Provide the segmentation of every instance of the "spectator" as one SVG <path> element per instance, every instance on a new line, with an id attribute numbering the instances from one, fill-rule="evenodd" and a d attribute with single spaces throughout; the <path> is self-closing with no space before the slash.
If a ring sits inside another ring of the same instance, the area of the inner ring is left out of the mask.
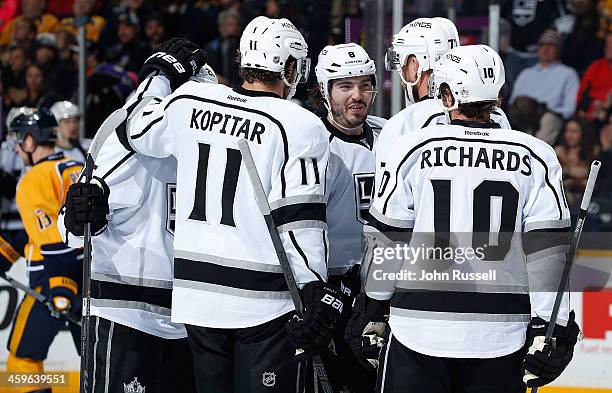
<path id="1" fill-rule="evenodd" d="M 573 68 L 581 75 L 588 65 L 595 60 L 602 56 L 603 36 L 599 35 L 600 27 L 600 17 L 597 8 L 597 0 L 571 0 L 571 6 L 573 17 L 572 26 L 569 34 L 565 37 L 562 54 L 562 59 L 563 63 Z"/>
<path id="2" fill-rule="evenodd" d="M 600 141 L 601 151 L 597 159 L 602 163 L 598 178 L 597 179 L 597 195 L 605 194 L 609 197 L 612 193 L 612 123 L 609 123 L 600 130 Z"/>
<path id="3" fill-rule="evenodd" d="M 56 93 L 60 98 L 65 99 L 71 96 L 76 88 L 75 83 L 69 83 L 73 80 L 74 68 L 70 62 L 62 62 L 58 59 L 57 42 L 56 36 L 51 33 L 40 33 L 36 40 L 35 61 L 41 68 L 45 77 L 43 88 L 44 91 L 51 91 Z"/>
<path id="4" fill-rule="evenodd" d="M 139 25 L 139 38 L 143 40 L 145 39 L 144 33 L 145 27 L 144 23 L 150 14 L 158 11 L 158 1 L 132 0 L 124 0 L 117 6 L 113 7 L 111 16 L 107 19 L 107 23 L 101 34 L 100 41 L 103 47 L 109 47 L 118 42 L 118 38 L 116 34 L 120 20 L 126 14 L 130 15 Z"/>
<path id="5" fill-rule="evenodd" d="M 119 42 L 108 50 L 109 61 L 128 71 L 138 73 L 144 62 L 149 55 L 150 51 L 146 44 L 139 39 L 140 22 L 136 16 L 128 13 L 124 13 L 118 17 L 118 24 L 117 35 Z"/>
<path id="6" fill-rule="evenodd" d="M 553 146 L 558 139 L 564 121 L 558 116 L 548 111 L 544 103 L 538 103 L 535 99 L 528 97 L 522 96 L 515 99 L 508 111 L 508 115 L 512 122 L 513 128 L 520 131 L 528 133 Z"/>
<path id="7" fill-rule="evenodd" d="M 255 16 L 252 8 L 240 0 L 220 0 L 219 2 L 222 8 L 222 11 L 231 10 L 237 12 L 239 16 L 240 29 L 244 28 Z"/>
<path id="8" fill-rule="evenodd" d="M 78 33 L 78 28 L 76 25 L 76 21 L 80 18 L 86 18 L 85 31 L 86 39 L 90 41 L 98 41 L 106 22 L 104 18 L 97 15 L 93 15 L 95 3 L 95 0 L 75 0 L 73 6 L 73 11 L 74 17 L 71 17 L 62 19 L 61 24 L 62 28 L 70 32 L 76 36 Z"/>
<path id="9" fill-rule="evenodd" d="M 5 46 L 9 44 L 14 30 L 18 22 L 24 19 L 34 22 L 37 28 L 37 33 L 50 32 L 54 32 L 57 28 L 59 24 L 57 17 L 48 13 L 43 13 L 45 6 L 45 0 L 22 0 L 22 14 L 9 22 L 2 31 L 0 35 L 0 46 Z"/>
<path id="10" fill-rule="evenodd" d="M 502 10 L 502 17 L 510 23 L 510 29 L 511 33 L 510 42 L 511 48 L 508 54 L 504 60 L 505 66 L 514 73 L 511 79 L 513 81 L 522 70 L 537 63 L 538 42 L 536 41 L 547 29 L 551 28 L 553 21 L 557 18 L 567 13 L 563 5 L 564 1 L 556 0 L 522 1 L 507 0 L 503 3 Z"/>
<path id="11" fill-rule="evenodd" d="M 78 45 L 77 40 L 74 34 L 67 30 L 60 28 L 55 32 L 58 54 L 58 58 L 62 61 L 67 61 L 72 62 L 72 55 L 71 46 Z"/>
<path id="12" fill-rule="evenodd" d="M 578 107 L 581 112 L 585 112 L 590 120 L 592 117 L 594 107 L 599 106 L 607 99 L 609 94 L 612 90 L 612 30 L 606 34 L 604 57 L 592 63 L 587 69 L 580 83 L 577 99 L 578 101 Z"/>
<path id="13" fill-rule="evenodd" d="M 182 35 L 197 44 L 201 47 L 205 47 L 208 43 L 219 36 L 217 25 L 218 16 L 220 11 L 218 7 L 214 7 L 208 2 L 194 2 L 188 5 L 182 17 L 182 22 L 183 28 Z"/>
<path id="14" fill-rule="evenodd" d="M 15 23 L 15 27 L 12 34 L 11 39 L 11 44 L 14 45 L 20 46 L 28 50 L 32 49 L 34 41 L 37 35 L 37 29 L 35 24 L 33 21 L 22 19 Z"/>
<path id="15" fill-rule="evenodd" d="M 166 38 L 166 34 L 165 25 L 163 19 L 160 14 L 153 14 L 149 16 L 145 25 L 145 35 L 147 39 L 149 48 L 151 52 L 157 49 Z"/>
<path id="16" fill-rule="evenodd" d="M 217 75 L 219 82 L 231 86 L 238 86 L 241 80 L 238 71 L 238 65 L 235 60 L 237 52 L 239 48 L 239 40 L 241 33 L 240 14 L 233 9 L 229 9 L 220 13 L 218 19 L 218 25 L 220 37 L 215 39 L 204 47 L 208 55 L 208 63 L 213 69 Z"/>
<path id="17" fill-rule="evenodd" d="M 555 113 L 561 117 L 567 119 L 573 114 L 576 108 L 576 96 L 579 84 L 578 76 L 574 70 L 559 62 L 561 39 L 560 35 L 553 31 L 546 31 L 539 39 L 538 57 L 539 63 L 522 71 L 516 80 L 510 99 L 511 104 L 518 96 L 526 96 L 546 104 L 548 111 Z"/>
<path id="18" fill-rule="evenodd" d="M 5 106 L 9 108 L 14 106 L 25 98 L 27 93 L 25 88 L 26 84 L 25 72 L 26 68 L 31 62 L 25 49 L 19 46 L 14 46 L 9 49 L 9 63 L 7 67 L 5 67 L 2 73 L 2 79 L 5 93 L 4 100 Z"/>
<path id="19" fill-rule="evenodd" d="M 49 108 L 58 98 L 54 91 L 46 91 L 43 89 L 44 81 L 44 74 L 42 68 L 38 65 L 32 62 L 26 69 L 26 96 L 19 102 L 17 102 L 15 106 L 22 106 L 44 108 Z"/>
<path id="20" fill-rule="evenodd" d="M 555 150 L 563 171 L 563 182 L 568 204 L 571 204 L 578 200 L 585 187 L 591 162 L 598 154 L 598 150 L 590 124 L 583 119 L 579 118 L 572 118 L 566 122 L 562 135 L 561 143 L 555 147 Z"/>

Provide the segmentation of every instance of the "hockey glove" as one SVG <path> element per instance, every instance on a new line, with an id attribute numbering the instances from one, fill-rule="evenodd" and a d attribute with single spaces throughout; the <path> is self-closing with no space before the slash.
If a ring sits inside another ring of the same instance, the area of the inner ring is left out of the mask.
<path id="1" fill-rule="evenodd" d="M 308 356 L 325 351 L 332 339 L 334 330 L 342 312 L 343 306 L 341 291 L 324 282 L 315 281 L 306 284 L 301 292 L 305 309 L 303 320 L 295 316 L 287 322 L 286 329 L 289 334 L 289 339 L 296 349 L 300 349 L 304 351 L 304 355 Z"/>
<path id="2" fill-rule="evenodd" d="M 344 296 L 345 294 L 345 304 L 348 299 L 352 299 L 359 293 L 360 289 L 360 264 L 356 264 L 351 267 L 348 271 L 344 273 L 340 280 L 340 289 Z"/>
<path id="3" fill-rule="evenodd" d="M 142 81 L 151 74 L 158 71 L 164 74 L 170 82 L 172 91 L 173 91 L 198 73 L 201 67 L 206 63 L 207 57 L 205 51 L 189 40 L 181 38 L 173 38 L 162 43 L 158 49 L 146 60 L 139 74 L 139 80 Z"/>
<path id="4" fill-rule="evenodd" d="M 353 352 L 356 358 L 363 367 L 370 371 L 375 372 L 378 365 L 378 360 L 381 349 L 384 346 L 387 327 L 386 329 L 389 311 L 389 301 L 381 301 L 369 298 L 366 294 L 360 293 L 355 299 L 352 311 L 353 312 L 345 330 L 345 340 Z"/>
<path id="5" fill-rule="evenodd" d="M 563 371 L 572 359 L 575 344 L 577 343 L 580 330 L 575 320 L 575 316 L 574 311 L 571 311 L 567 326 L 555 325 L 552 344 L 545 344 L 544 339 L 549 323 L 538 317 L 533 318 L 528 326 L 527 337 L 528 352 L 524 361 L 524 374 L 523 381 L 530 387 L 539 387 L 547 384 L 555 380 Z"/>
<path id="6" fill-rule="evenodd" d="M 76 282 L 70 278 L 62 276 L 56 276 L 49 279 L 50 296 L 54 309 L 59 312 L 68 311 L 78 292 L 78 287 Z"/>
<path id="7" fill-rule="evenodd" d="M 84 228 L 87 223 L 91 224 L 92 235 L 98 235 L 104 231 L 108 222 L 107 215 L 109 211 L 108 199 L 110 191 L 103 179 L 94 176 L 95 180 L 90 183 L 75 183 L 70 186 L 66 196 L 65 211 L 65 218 L 64 222 L 67 230 L 76 236 L 84 236 Z"/>

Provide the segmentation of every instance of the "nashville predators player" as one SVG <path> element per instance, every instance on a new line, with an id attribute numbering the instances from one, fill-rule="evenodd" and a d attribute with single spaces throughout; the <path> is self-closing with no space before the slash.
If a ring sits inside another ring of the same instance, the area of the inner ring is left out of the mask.
<path id="1" fill-rule="evenodd" d="M 56 226 L 56 219 L 69 186 L 76 181 L 82 168 L 81 164 L 54 151 L 57 121 L 49 111 L 30 108 L 10 122 L 10 138 L 15 144 L 15 149 L 25 165 L 31 167 L 21 178 L 16 188 L 16 200 L 18 209 L 29 239 L 23 252 L 28 262 L 27 268 L 30 287 L 51 299 L 56 311 L 70 310 L 80 312 L 79 284 L 82 272 L 82 250 L 66 248 Z M 24 296 L 15 316 L 8 344 L 9 356 L 6 369 L 11 372 L 43 372 L 43 364 L 54 337 L 66 322 L 51 315 L 50 310 L 30 296 Z M 51 389 L 47 386 L 29 386 L 18 391 L 23 392 L 50 393 Z M 71 324 L 70 328 L 78 350 L 80 329 Z M 0 271 L 7 272 L 12 265 L 2 259 L 0 263 Z"/>

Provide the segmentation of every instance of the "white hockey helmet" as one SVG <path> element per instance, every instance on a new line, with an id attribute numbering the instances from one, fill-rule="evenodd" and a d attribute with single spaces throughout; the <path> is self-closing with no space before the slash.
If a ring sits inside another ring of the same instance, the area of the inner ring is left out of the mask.
<path id="1" fill-rule="evenodd" d="M 59 125 L 60 120 L 76 117 L 80 117 L 81 113 L 77 105 L 69 101 L 58 101 L 51 106 L 50 110 L 56 119 Z"/>
<path id="2" fill-rule="evenodd" d="M 377 80 L 376 75 L 376 67 L 374 62 L 360 45 L 353 43 L 347 43 L 333 46 L 329 45 L 324 48 L 319 55 L 315 71 L 320 91 L 323 97 L 326 108 L 330 111 L 331 106 L 330 101 L 331 94 L 330 89 L 330 81 L 357 76 L 371 76 L 372 80 L 373 92 L 372 101 L 373 103 L 376 93 Z"/>
<path id="3" fill-rule="evenodd" d="M 308 46 L 303 36 L 287 18 L 273 19 L 263 16 L 258 16 L 247 25 L 240 39 L 240 66 L 244 68 L 251 68 L 280 73 L 281 78 L 286 85 L 291 88 L 288 99 L 294 95 L 298 83 L 303 83 L 307 81 L 310 69 L 310 60 L 307 56 L 308 52 Z M 297 74 L 294 81 L 288 81 L 285 74 L 285 66 L 290 57 L 297 61 Z"/>
<path id="4" fill-rule="evenodd" d="M 440 101 L 446 113 L 458 108 L 459 104 L 478 102 L 486 102 L 497 101 L 500 90 L 505 82 L 505 70 L 499 54 L 487 45 L 469 45 L 455 48 L 445 54 L 441 60 L 435 64 L 432 78 L 436 96 L 441 100 L 441 90 L 444 85 L 448 85 L 453 96 L 454 100 L 453 106 L 447 107 Z"/>
<path id="5" fill-rule="evenodd" d="M 206 83 L 218 84 L 218 79 L 213 69 L 207 63 L 201 67 L 198 73 L 189 79 L 194 81 Z"/>
<path id="6" fill-rule="evenodd" d="M 455 43 L 458 43 L 458 34 L 454 25 L 450 20 L 443 18 L 419 18 L 404 26 L 393 38 L 392 45 L 388 50 L 385 57 L 385 63 L 387 71 L 396 70 L 399 74 L 401 79 L 407 87 L 406 93 L 406 97 L 409 103 L 415 103 L 417 98 L 413 96 L 412 87 L 418 83 L 423 72 L 432 69 L 435 62 L 439 60 L 443 54 L 450 50 Z M 414 82 L 409 82 L 405 80 L 402 69 L 410 55 L 414 55 L 418 61 L 417 77 Z"/>

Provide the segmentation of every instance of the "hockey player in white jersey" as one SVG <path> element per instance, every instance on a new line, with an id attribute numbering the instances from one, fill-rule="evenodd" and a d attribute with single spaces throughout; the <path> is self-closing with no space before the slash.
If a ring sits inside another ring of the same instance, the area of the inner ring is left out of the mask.
<path id="1" fill-rule="evenodd" d="M 377 168 L 385 167 L 389 149 L 393 149 L 399 137 L 413 131 L 417 131 L 434 124 L 447 124 L 450 120 L 434 97 L 432 90 L 433 82 L 431 74 L 434 63 L 449 50 L 459 46 L 459 35 L 453 22 L 445 18 L 437 17 L 433 18 L 419 18 L 405 26 L 395 35 L 386 56 L 386 67 L 389 71 L 394 70 L 398 72 L 406 88 L 406 107 L 390 118 L 381 132 L 376 148 L 376 162 Z M 511 128 L 506 116 L 500 108 L 496 108 L 490 116 L 491 120 L 499 124 L 504 128 Z M 380 185 L 380 179 L 376 177 L 376 187 Z"/>
<path id="2" fill-rule="evenodd" d="M 412 233 L 411 245 L 419 248 L 415 238 L 428 232 L 447 244 L 467 232 L 469 244 L 484 233 L 490 246 L 468 266 L 473 269 L 493 269 L 499 276 L 481 277 L 481 281 L 454 281 L 442 278 L 382 280 L 371 273 L 367 278 L 363 307 L 353 314 L 353 321 L 363 329 L 369 321 L 384 321 L 384 314 L 390 313 L 390 336 L 381 352 L 377 392 L 525 392 L 525 386 L 541 386 L 555 379 L 571 360 L 579 331 L 565 293 L 554 334 L 555 346 L 542 345 L 560 277 L 556 269 L 564 264 L 570 220 L 562 186 L 562 170 L 553 149 L 547 144 L 527 134 L 507 129 L 490 122 L 490 114 L 497 105 L 499 91 L 504 82 L 504 67 L 498 54 L 486 45 L 455 47 L 434 66 L 435 88 L 452 120 L 449 125 L 436 125 L 400 138 L 381 176 L 385 179 L 370 209 L 372 227 L 386 234 L 396 231 Z M 535 267 L 548 267 L 558 281 L 534 291 L 538 275 Z M 422 260 L 444 271 L 450 271 L 462 265 L 458 259 L 450 256 L 441 261 Z M 401 257 L 402 261 L 390 269 L 397 273 L 409 268 L 417 260 Z M 553 235 L 549 241 L 532 241 L 534 235 Z M 518 273 L 516 283 L 501 274 L 513 271 Z M 524 247 L 518 252 L 515 248 L 522 238 Z M 518 239 L 512 237 L 513 232 L 521 234 Z M 377 269 L 375 261 L 369 273 Z"/>
<path id="3" fill-rule="evenodd" d="M 315 115 L 284 99 L 293 96 L 298 83 L 306 80 L 309 65 L 306 41 L 289 20 L 257 17 L 247 25 L 240 41 L 240 71 L 244 85 L 234 89 L 221 85 L 205 85 L 187 82 L 158 103 L 152 101 L 130 120 L 126 137 L 132 149 L 142 154 L 160 158 L 172 156 L 177 158 L 176 222 L 174 244 L 174 277 L 172 299 L 172 321 L 185 324 L 194 358 L 197 390 L 202 393 L 251 392 L 286 392 L 300 390 L 304 365 L 293 360 L 298 347 L 307 353 L 326 351 L 342 308 L 340 291 L 326 283 L 327 241 L 324 186 L 329 150 L 326 128 Z M 242 159 L 236 143 L 240 138 L 248 141 L 305 306 L 304 319 L 294 318 L 294 307 L 263 218 L 254 199 L 252 186 L 241 164 Z"/>
<path id="4" fill-rule="evenodd" d="M 173 239 L 176 202 L 176 160 L 172 157 L 160 160 L 134 153 L 124 147 L 113 132 L 103 144 L 96 159 L 93 184 L 76 183 L 68 192 L 66 207 L 60 215 L 59 225 L 66 228 L 71 232 L 61 231 L 69 245 L 75 247 L 81 245 L 84 225 L 89 222 L 95 235 L 92 239 L 93 255 L 91 274 L 91 316 L 89 339 L 91 344 L 89 371 L 91 392 L 145 391 L 150 392 L 196 392 L 193 367 L 184 325 L 172 322 L 170 317 L 173 261 Z M 124 106 L 129 113 L 147 100 L 167 93 L 171 81 L 177 85 L 188 78 L 191 73 L 179 74 L 171 63 L 163 63 L 163 58 L 154 57 L 158 62 L 148 64 L 143 70 L 142 82 L 135 93 Z M 175 39 L 163 43 L 156 52 L 177 59 L 184 69 L 192 71 L 191 60 L 198 68 L 203 62 L 203 55 L 194 58 L 193 52 L 197 47 L 185 40 Z M 217 80 L 211 68 L 205 64 L 192 79 L 215 84 Z M 147 76 L 152 72 L 163 72 L 165 76 Z"/>
<path id="5" fill-rule="evenodd" d="M 326 178 L 327 218 L 329 233 L 329 259 L 328 263 L 329 283 L 341 287 L 345 298 L 345 304 L 350 304 L 360 289 L 359 280 L 359 268 L 362 257 L 362 233 L 370 205 L 374 183 L 375 163 L 373 149 L 385 119 L 368 115 L 375 98 L 377 85 L 375 63 L 361 46 L 351 43 L 325 47 L 319 55 L 315 70 L 318 84 L 310 95 L 313 105 L 326 113 L 322 120 L 327 129 L 330 143 L 330 155 Z M 350 349 L 344 342 L 344 327 L 350 315 L 350 307 L 346 307 L 334 338 L 335 353 L 327 353 L 324 359 L 335 391 L 352 392 L 373 392 L 375 383 L 375 375 L 361 370 Z"/>
<path id="6" fill-rule="evenodd" d="M 57 134 L 56 150 L 61 151 L 67 156 L 79 162 L 84 163 L 87 151 L 91 143 L 91 139 L 80 139 L 79 130 L 79 122 L 81 115 L 80 108 L 75 104 L 69 101 L 58 101 L 51 106 L 50 111 L 55 117 L 58 123 Z"/>

